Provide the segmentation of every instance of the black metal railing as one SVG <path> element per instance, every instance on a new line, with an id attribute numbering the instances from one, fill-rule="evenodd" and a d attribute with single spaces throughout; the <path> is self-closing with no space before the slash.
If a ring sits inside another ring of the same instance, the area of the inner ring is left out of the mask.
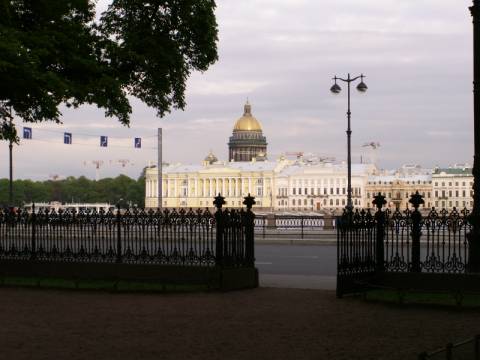
<path id="1" fill-rule="evenodd" d="M 469 251 L 467 236 L 471 229 L 471 225 L 468 220 L 469 211 L 465 209 L 460 212 L 454 209 L 450 212 L 444 210 L 437 212 L 434 208 L 423 214 L 418 210 L 420 203 L 416 203 L 414 198 L 412 203 L 414 210 L 397 211 L 382 210 L 383 203 L 375 213 L 371 210 L 365 210 L 345 211 L 343 215 L 337 218 L 338 266 L 338 274 L 370 272 L 418 272 L 441 273 L 463 273 L 467 271 Z"/>
<path id="2" fill-rule="evenodd" d="M 209 210 L 146 210 L 140 209 L 105 211 L 67 211 L 34 210 L 30 212 L 21 209 L 16 211 L 5 209 L 0 211 L 0 259 L 43 261 L 163 264 L 212 266 L 253 266 L 254 261 L 253 242 L 253 227 L 254 215 L 250 208 L 238 211 L 222 209 L 221 203 L 213 215 Z"/>
<path id="3" fill-rule="evenodd" d="M 421 353 L 418 357 L 418 360 L 422 360 L 435 359 L 439 360 L 441 359 L 448 360 L 463 359 L 480 360 L 480 335 L 476 335 L 475 337 L 456 343 L 449 343 L 444 347 L 434 351 Z"/>
<path id="4" fill-rule="evenodd" d="M 294 215 L 272 214 L 265 215 L 256 215 L 255 220 L 255 231 L 257 238 L 270 239 L 280 239 L 284 238 L 297 239 L 311 239 L 328 238 L 332 235 L 324 230 L 333 230 L 335 224 L 335 220 L 332 216 L 318 215 Z"/>

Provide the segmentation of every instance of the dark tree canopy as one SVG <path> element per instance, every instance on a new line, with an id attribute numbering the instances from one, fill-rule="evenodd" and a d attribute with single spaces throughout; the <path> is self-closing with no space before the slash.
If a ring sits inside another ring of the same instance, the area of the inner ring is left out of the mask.
<path id="1" fill-rule="evenodd" d="M 205 71 L 217 58 L 217 26 L 214 12 L 215 0 L 113 0 L 99 20 L 95 20 L 95 0 L 0 0 L 0 96 L 0 138 L 10 139 L 16 134 L 8 125 L 10 111 L 27 122 L 33 122 L 49 120 L 59 122 L 61 114 L 58 107 L 62 104 L 76 107 L 82 104 L 93 104 L 105 109 L 106 116 L 116 117 L 124 126 L 129 124 L 131 109 L 128 96 L 134 96 L 157 110 L 158 116 L 162 116 L 172 108 L 185 108 L 184 92 L 188 76 L 193 70 Z"/>
<path id="2" fill-rule="evenodd" d="M 63 203 L 79 202 L 82 203 L 108 202 L 113 205 L 118 203 L 122 198 L 126 203 L 143 207 L 145 198 L 145 182 L 142 176 L 137 180 L 132 179 L 124 175 L 121 175 L 115 178 L 105 178 L 98 181 L 90 180 L 84 177 L 69 177 L 63 180 L 54 181 L 50 180 L 45 181 L 17 180 L 13 181 L 14 193 L 13 203 L 10 204 L 8 197 L 8 189 L 9 183 L 8 179 L 0 179 L 0 207 L 5 206 L 8 204 L 20 207 L 31 202 L 42 202 L 59 201 Z"/>

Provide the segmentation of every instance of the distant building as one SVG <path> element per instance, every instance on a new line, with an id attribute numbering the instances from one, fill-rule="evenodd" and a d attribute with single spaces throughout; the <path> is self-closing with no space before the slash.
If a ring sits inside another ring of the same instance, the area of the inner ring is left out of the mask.
<path id="1" fill-rule="evenodd" d="M 288 163 L 284 162 L 255 161 L 247 162 L 210 162 L 214 157 L 209 155 L 201 165 L 192 165 L 174 164 L 163 166 L 162 179 L 162 195 L 163 207 L 191 207 L 195 208 L 208 207 L 213 207 L 213 198 L 220 193 L 225 197 L 226 207 L 243 207 L 243 198 L 249 194 L 255 196 L 256 207 L 271 208 L 273 203 L 273 196 L 275 187 L 274 183 L 277 173 Z M 156 167 L 146 169 L 146 207 L 158 207 L 158 189 L 157 176 L 158 172 Z"/>
<path id="2" fill-rule="evenodd" d="M 103 211 L 114 210 L 115 206 L 108 203 L 63 203 L 56 201 L 46 203 L 35 203 L 35 211 L 44 211 L 46 210 L 58 212 L 60 210 L 75 210 L 76 212 L 83 211 L 94 211 L 98 212 Z M 24 207 L 27 211 L 31 211 L 33 207 L 32 203 L 24 205 Z"/>
<path id="3" fill-rule="evenodd" d="M 229 148 L 229 161 L 233 161 L 237 162 L 244 161 L 248 162 L 254 160 L 261 161 L 266 159 L 267 155 L 267 143 L 266 138 L 263 134 L 260 122 L 252 115 L 251 106 L 247 101 L 244 107 L 244 113 L 242 117 L 237 120 L 234 126 L 233 133 L 229 140 L 228 146 Z"/>
<path id="4" fill-rule="evenodd" d="M 211 152 L 205 157 L 203 163 L 196 165 L 172 164 L 163 166 L 162 183 L 162 208 L 194 208 L 213 207 L 213 198 L 219 194 L 225 197 L 226 207 L 233 208 L 243 207 L 243 198 L 249 194 L 255 197 L 255 209 L 269 211 L 299 211 L 340 212 L 347 205 L 347 166 L 345 162 L 335 163 L 333 159 L 324 157 L 317 157 L 304 158 L 302 152 L 297 152 L 297 158 L 293 160 L 283 156 L 276 161 L 267 160 L 267 143 L 260 124 L 251 111 L 251 105 L 246 102 L 243 116 L 236 121 L 229 143 L 229 161 L 222 162 Z M 473 176 L 469 166 L 456 166 L 446 169 L 426 169 L 414 164 L 403 165 L 400 169 L 388 171 L 379 171 L 374 164 L 352 164 L 352 203 L 355 208 L 373 208 L 372 199 L 379 193 L 385 196 L 387 202 L 386 207 L 392 210 L 411 208 L 409 201 L 411 195 L 418 191 L 423 196 L 425 203 L 421 208 L 471 208 L 473 204 L 472 194 Z M 158 208 L 158 174 L 156 166 L 146 169 L 146 192 L 145 207 L 150 208 Z"/>
<path id="5" fill-rule="evenodd" d="M 432 175 L 433 189 L 435 200 L 434 207 L 450 210 L 454 208 L 461 209 L 465 208 L 469 209 L 473 208 L 473 178 L 471 165 L 456 165 L 449 168 L 435 168 Z"/>
<path id="6" fill-rule="evenodd" d="M 373 207 L 372 203 L 374 196 L 380 193 L 385 197 L 386 202 L 386 207 L 392 210 L 397 208 L 401 209 L 405 209 L 410 206 L 409 201 L 411 195 L 418 191 L 424 197 L 425 207 L 432 207 L 434 203 L 432 196 L 432 179 L 431 170 L 427 169 L 423 169 L 417 165 L 405 165 L 395 171 L 387 171 L 380 175 L 373 175 L 369 177 L 366 189 L 367 193 L 365 207 Z"/>

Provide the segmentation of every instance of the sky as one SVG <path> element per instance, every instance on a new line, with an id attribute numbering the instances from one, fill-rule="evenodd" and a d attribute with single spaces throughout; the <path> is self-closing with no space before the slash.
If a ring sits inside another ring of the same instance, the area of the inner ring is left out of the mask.
<path id="1" fill-rule="evenodd" d="M 268 142 L 268 158 L 274 160 L 284 152 L 303 152 L 332 157 L 340 161 L 346 160 L 346 111 L 347 103 L 346 84 L 339 83 L 343 90 L 338 96 L 329 92 L 333 76 L 343 77 L 364 74 L 368 90 L 364 95 L 352 88 L 352 162 L 368 161 L 372 151 L 362 145 L 373 141 L 380 143 L 376 156 L 379 168 L 393 169 L 405 164 L 419 164 L 426 168 L 473 162 L 473 98 L 472 91 L 473 69 L 472 24 L 469 10 L 470 0 L 217 0 L 216 14 L 219 27 L 219 60 L 204 73 L 193 73 L 188 81 L 186 96 L 187 105 L 184 111 L 174 111 L 160 119 L 153 110 L 134 99 L 130 128 L 123 127 L 117 120 L 105 117 L 103 111 L 92 106 L 84 106 L 75 110 L 63 108 L 62 126 L 50 123 L 32 125 L 34 140 L 22 140 L 19 146 L 14 147 L 14 178 L 46 179 L 56 176 L 80 176 L 95 177 L 94 160 L 101 160 L 100 177 L 113 177 L 123 173 L 137 179 L 143 167 L 156 161 L 156 134 L 159 127 L 163 128 L 163 154 L 165 162 L 199 164 L 211 149 L 220 160 L 228 160 L 227 143 L 235 122 L 243 113 L 243 105 L 248 97 L 252 107 L 252 113 L 261 123 Z M 0 145 L 0 178 L 8 177 L 8 145 L 4 141 Z M 98 146 L 100 134 L 109 136 L 109 147 L 103 149 Z M 73 145 L 63 145 L 64 131 L 73 133 Z M 143 138 L 143 149 L 133 149 L 133 137 Z M 98 0 L 98 10 L 105 9 L 110 1 Z M 123 168 L 117 160 L 129 160 Z M 20 131 L 22 124 L 15 119 Z"/>

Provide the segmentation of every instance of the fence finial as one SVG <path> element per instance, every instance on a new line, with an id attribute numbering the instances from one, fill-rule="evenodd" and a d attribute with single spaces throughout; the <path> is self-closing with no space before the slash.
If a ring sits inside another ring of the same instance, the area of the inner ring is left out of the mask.
<path id="1" fill-rule="evenodd" d="M 221 196 L 220 192 L 214 199 L 216 200 L 213 203 L 217 209 L 221 209 L 224 204 L 226 203 L 223 196 Z"/>
<path id="2" fill-rule="evenodd" d="M 411 195 L 409 202 L 415 209 L 417 211 L 419 206 L 424 204 L 423 196 L 417 191 L 416 192 L 416 193 Z"/>
<path id="3" fill-rule="evenodd" d="M 373 201 L 371 202 L 378 208 L 376 209 L 381 210 L 383 206 L 387 203 L 384 196 L 379 192 L 378 195 L 375 196 Z"/>
<path id="4" fill-rule="evenodd" d="M 256 204 L 255 199 L 255 197 L 252 197 L 249 192 L 248 195 L 248 196 L 244 198 L 243 204 L 246 205 L 247 209 L 247 210 L 251 210 L 252 206 Z"/>

